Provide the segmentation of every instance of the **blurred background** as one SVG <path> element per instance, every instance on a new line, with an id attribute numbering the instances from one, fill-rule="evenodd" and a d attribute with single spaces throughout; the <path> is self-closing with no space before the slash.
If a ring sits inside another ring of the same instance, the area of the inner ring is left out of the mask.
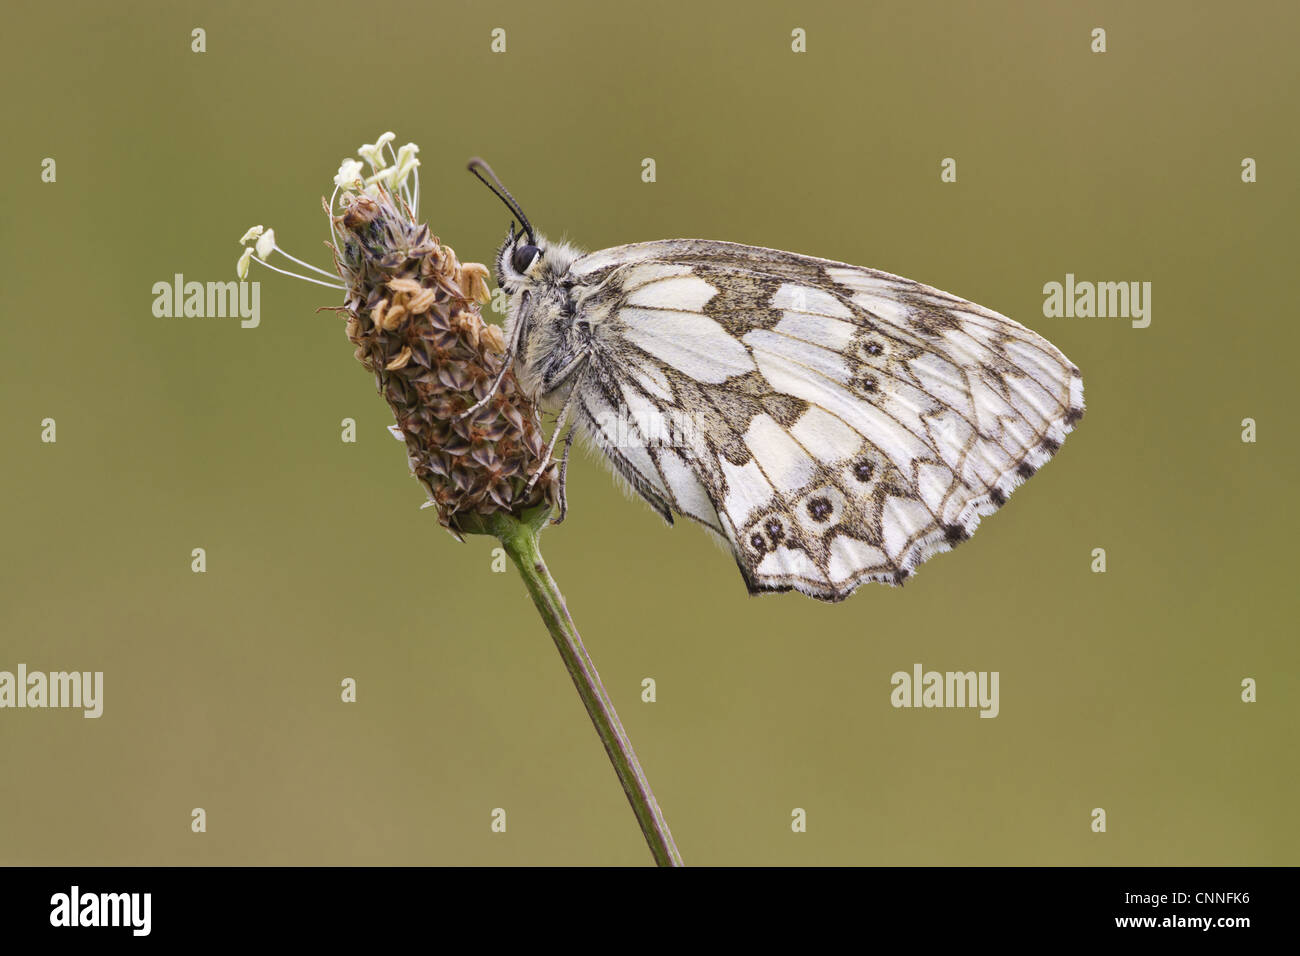
<path id="1" fill-rule="evenodd" d="M 77 710 L 0 710 L 0 862 L 16 864 L 648 864 L 651 859 L 595 733 L 515 572 L 493 573 L 490 539 L 454 543 L 427 510 L 371 379 L 353 359 L 330 291 L 261 272 L 261 322 L 153 316 L 154 282 L 231 280 L 243 230 L 264 222 L 289 252 L 325 265 L 322 197 L 342 158 L 387 129 L 422 146 L 422 215 L 463 260 L 490 262 L 509 215 L 463 168 L 471 154 L 488 157 L 540 230 L 590 248 L 676 236 L 728 239 L 869 265 L 946 289 L 1018 319 L 1054 342 L 1083 369 L 1089 413 L 1057 458 L 956 552 L 932 559 L 902 591 L 871 585 L 836 607 L 793 594 L 750 599 L 732 559 L 687 521 L 669 529 L 587 456 L 569 468 L 570 518 L 543 538 L 547 558 L 641 757 L 688 864 L 1295 864 L 1297 856 L 1295 497 L 1296 169 L 1295 5 L 1280 4 L 764 3 L 99 4 L 75 0 L 9 9 L 0 247 L 9 343 L 0 352 L 1 669 L 104 671 L 104 716 L 86 721 Z M 890 674 L 925 669 L 1000 671 L 1001 711 L 892 709 Z M 1150 328 L 1119 319 L 1043 317 L 1043 284 L 1079 280 L 1152 282 Z M 57 444 L 40 442 L 42 419 L 57 420 Z M 1257 159 L 1258 183 L 1241 182 L 1243 158 Z M 1258 681 L 1258 703 L 1240 702 L 1245 677 Z M 793 808 L 807 810 L 807 833 L 790 832 Z M 957 183 L 939 181 L 945 157 L 957 159 Z M 342 419 L 357 420 L 357 443 L 340 441 Z M 1093 548 L 1106 549 L 1108 572 L 1091 573 Z M 1258 443 L 1241 442 L 1245 417 L 1258 421 Z M 190 832 L 194 807 L 207 811 L 207 833 Z M 1107 53 L 1090 52 L 1095 27 L 1107 30 Z M 357 680 L 357 703 L 340 702 L 345 677 Z M 57 182 L 41 182 L 43 158 L 57 160 Z M 657 680 L 657 702 L 641 702 L 643 678 Z M 507 833 L 489 830 L 496 807 L 507 810 Z M 1095 807 L 1107 811 L 1107 833 L 1090 831 Z M 792 53 L 792 29 L 806 30 L 807 53 Z M 506 53 L 491 52 L 492 29 L 506 30 Z"/>

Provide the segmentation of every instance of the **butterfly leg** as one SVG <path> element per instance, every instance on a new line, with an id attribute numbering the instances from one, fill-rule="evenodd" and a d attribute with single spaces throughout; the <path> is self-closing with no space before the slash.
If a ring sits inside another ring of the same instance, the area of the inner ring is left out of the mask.
<path id="1" fill-rule="evenodd" d="M 577 390 L 573 389 L 566 399 L 557 417 L 555 427 L 541 464 L 531 478 L 524 490 L 524 498 L 528 495 L 542 474 L 553 460 L 553 453 L 557 442 L 561 433 L 567 424 Z"/>
<path id="2" fill-rule="evenodd" d="M 528 307 L 529 299 L 525 292 L 519 315 L 511 332 L 511 337 L 506 346 L 505 352 L 502 358 L 502 367 L 483 398 L 454 418 L 453 421 L 460 421 L 476 412 L 486 404 L 497 392 L 506 372 L 512 368 L 517 350 L 521 332 L 525 324 L 524 310 Z"/>
<path id="3" fill-rule="evenodd" d="M 563 452 L 560 461 L 560 469 L 558 481 L 558 500 L 557 505 L 558 513 L 552 520 L 552 524 L 561 524 L 567 514 L 567 504 L 566 481 L 568 460 L 577 426 L 570 426 L 565 441 Z"/>

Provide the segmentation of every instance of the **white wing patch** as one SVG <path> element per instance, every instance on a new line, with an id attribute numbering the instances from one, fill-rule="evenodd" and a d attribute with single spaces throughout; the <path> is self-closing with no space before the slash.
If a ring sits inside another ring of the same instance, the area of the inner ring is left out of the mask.
<path id="1" fill-rule="evenodd" d="M 909 319 L 911 311 L 908 307 L 898 301 L 882 295 L 862 293 L 853 296 L 852 300 L 864 310 L 897 327 L 905 326 Z"/>
<path id="2" fill-rule="evenodd" d="M 815 474 L 815 463 L 793 437 L 768 415 L 762 414 L 752 419 L 743 441 L 754 457 L 766 478 L 777 491 L 785 495 L 794 495 L 808 485 Z"/>
<path id="3" fill-rule="evenodd" d="M 892 301 L 897 300 L 899 294 L 914 284 L 908 280 L 852 266 L 836 266 L 828 263 L 825 272 L 830 280 L 850 291 L 881 297 Z"/>
<path id="4" fill-rule="evenodd" d="M 776 337 L 766 333 L 749 333 L 745 342 L 752 345 L 762 375 L 776 391 L 801 399 L 837 417 L 883 452 L 900 472 L 909 474 L 912 461 L 930 451 L 926 444 L 877 407 L 857 397 L 838 382 L 834 368 L 817 369 L 787 356 L 763 348 Z M 845 370 L 840 381 L 848 378 Z"/>
<path id="5" fill-rule="evenodd" d="M 752 461 L 740 466 L 734 465 L 724 458 L 719 461 L 727 485 L 730 490 L 725 497 L 724 508 L 733 528 L 744 526 L 753 515 L 767 508 L 775 499 L 775 494 L 758 464 Z"/>
<path id="6" fill-rule="evenodd" d="M 625 289 L 634 290 L 649 283 L 656 282 L 666 278 L 693 275 L 693 269 L 688 265 L 680 264 L 648 263 L 631 268 L 627 273 L 624 281 Z"/>
<path id="7" fill-rule="evenodd" d="M 762 575 L 775 578 L 784 578 L 791 577 L 823 584 L 829 583 L 825 573 L 818 567 L 807 552 L 799 548 L 793 548 L 779 544 L 775 549 L 765 554 L 757 568 L 757 572 Z"/>
<path id="8" fill-rule="evenodd" d="M 842 589 L 856 578 L 865 570 L 874 570 L 878 574 L 887 570 L 890 566 L 890 558 L 878 547 L 847 535 L 836 535 L 831 541 L 829 549 L 828 575 L 832 585 Z"/>
<path id="9" fill-rule="evenodd" d="M 757 361 L 760 355 L 783 360 L 790 365 L 805 369 L 811 373 L 840 384 L 848 383 L 850 373 L 849 362 L 842 353 L 771 331 L 753 331 L 744 336 L 743 341 L 754 353 Z"/>
<path id="10" fill-rule="evenodd" d="M 717 294 L 717 290 L 707 282 L 696 276 L 681 276 L 661 277 L 634 290 L 627 300 L 629 305 L 642 306 L 654 309 L 672 309 L 699 313 L 710 299 Z M 654 267 L 642 266 L 639 271 L 644 272 Z"/>
<path id="11" fill-rule="evenodd" d="M 914 498 L 891 496 L 886 499 L 883 509 L 883 550 L 896 565 L 904 560 L 907 548 L 917 535 L 933 524 L 935 518 L 924 503 Z"/>
<path id="12" fill-rule="evenodd" d="M 638 422 L 670 421 L 689 425 L 671 441 L 626 448 L 618 427 L 587 425 L 622 473 L 667 518 L 676 510 L 724 536 L 752 592 L 796 589 L 828 601 L 841 600 L 867 580 L 901 584 L 921 562 L 971 536 L 979 522 L 1054 455 L 1083 413 L 1082 379 L 1076 367 L 1045 339 L 996 312 L 898 276 L 778 251 L 703 240 L 675 240 L 620 247 L 578 258 L 566 275 L 582 289 L 577 301 L 599 321 L 599 336 L 578 389 L 586 419 L 608 416 L 617 401 Z"/>
<path id="13" fill-rule="evenodd" d="M 752 369 L 755 365 L 744 346 L 728 333 L 714 320 L 699 314 L 671 309 L 627 308 L 618 314 L 625 327 L 628 340 L 676 371 L 700 382 L 718 384 Z"/>
<path id="14" fill-rule="evenodd" d="M 720 528 L 718 516 L 707 490 L 683 456 L 675 450 L 664 449 L 659 452 L 659 464 L 678 511 L 711 527 Z"/>
<path id="15" fill-rule="evenodd" d="M 662 370 L 655 366 L 643 366 L 633 370 L 633 376 L 639 386 L 650 395 L 666 403 L 671 404 L 673 400 L 673 393 L 667 376 Z"/>
<path id="16" fill-rule="evenodd" d="M 850 344 L 856 331 L 855 327 L 849 322 L 823 316 L 790 311 L 786 311 L 775 327 L 775 332 L 804 342 L 822 345 L 835 350 L 842 350 Z"/>
<path id="17" fill-rule="evenodd" d="M 863 436 L 833 414 L 818 406 L 810 406 L 800 417 L 790 429 L 790 434 L 800 446 L 826 465 L 831 466 L 855 458 L 864 446 Z"/>
<path id="18" fill-rule="evenodd" d="M 771 305 L 774 309 L 791 311 L 843 319 L 852 319 L 852 312 L 835 296 L 824 290 L 793 283 L 783 283 L 772 298 Z"/>

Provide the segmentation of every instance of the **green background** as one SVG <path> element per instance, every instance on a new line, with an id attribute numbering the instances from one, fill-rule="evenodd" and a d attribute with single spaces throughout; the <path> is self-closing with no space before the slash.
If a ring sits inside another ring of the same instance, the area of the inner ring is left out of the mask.
<path id="1" fill-rule="evenodd" d="M 1295 402 L 1296 10 L 1293 4 L 704 4 L 678 3 L 29 4 L 6 11 L 3 261 L 6 345 L 0 347 L 1 669 L 104 670 L 105 712 L 0 710 L 0 862 L 46 864 L 646 864 L 651 860 L 594 732 L 515 572 L 493 574 L 489 539 L 456 544 L 426 511 L 372 381 L 353 359 L 329 291 L 262 273 L 261 328 L 244 331 L 236 319 L 154 318 L 153 282 L 231 279 L 242 231 L 265 222 L 289 251 L 325 264 L 320 199 L 341 159 L 388 128 L 422 146 L 423 216 L 465 261 L 490 261 L 509 215 L 463 168 L 469 155 L 487 156 L 543 232 L 592 248 L 667 237 L 724 238 L 870 265 L 936 285 L 1017 318 L 1053 341 L 1084 370 L 1088 415 L 1056 459 L 956 553 L 931 560 L 902 591 L 869 585 L 838 607 L 793 594 L 749 599 L 732 559 L 689 522 L 669 529 L 586 456 L 570 468 L 570 519 L 543 538 L 548 560 L 630 732 L 688 864 L 1292 864 L 1297 863 Z M 1001 715 L 891 708 L 889 676 L 914 665 L 1001 672 Z M 1044 282 L 1152 281 L 1152 324 L 1042 317 Z M 358 703 L 339 702 L 342 678 L 358 680 Z M 42 418 L 57 419 L 58 444 L 40 443 Z M 489 52 L 491 28 L 507 29 L 507 53 Z M 1244 156 L 1259 161 L 1259 183 L 1240 181 Z M 940 183 L 942 158 L 957 158 L 958 182 Z M 339 441 L 344 416 L 358 420 L 358 443 Z M 1259 702 L 1240 702 L 1242 678 L 1258 680 Z M 1108 53 L 1089 52 L 1095 26 L 1108 30 Z M 790 52 L 792 28 L 807 29 L 808 53 Z M 192 548 L 207 549 L 208 573 L 190 572 Z M 191 808 L 207 810 L 207 833 L 190 832 Z M 791 833 L 791 808 L 808 811 L 807 833 Z M 657 679 L 658 702 L 640 702 L 642 678 Z M 57 183 L 40 182 L 42 158 L 57 159 Z M 489 831 L 494 807 L 508 810 L 508 832 Z M 1106 808 L 1108 833 L 1090 831 L 1092 808 Z M 1258 420 L 1258 444 L 1239 439 L 1246 416 Z M 192 28 L 207 30 L 207 53 L 190 52 Z M 1089 572 L 1096 547 L 1107 549 L 1108 573 Z M 657 160 L 658 182 L 641 182 L 642 158 Z"/>

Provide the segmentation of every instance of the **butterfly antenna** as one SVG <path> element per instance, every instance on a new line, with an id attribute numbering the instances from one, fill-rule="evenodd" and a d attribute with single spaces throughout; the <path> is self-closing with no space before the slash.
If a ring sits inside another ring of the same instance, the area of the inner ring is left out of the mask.
<path id="1" fill-rule="evenodd" d="M 518 202 L 501 182 L 489 165 L 482 158 L 474 157 L 468 163 L 467 168 L 497 196 L 512 212 L 520 221 L 524 230 L 528 236 L 530 243 L 535 243 L 535 236 L 531 224 L 522 210 Z"/>

